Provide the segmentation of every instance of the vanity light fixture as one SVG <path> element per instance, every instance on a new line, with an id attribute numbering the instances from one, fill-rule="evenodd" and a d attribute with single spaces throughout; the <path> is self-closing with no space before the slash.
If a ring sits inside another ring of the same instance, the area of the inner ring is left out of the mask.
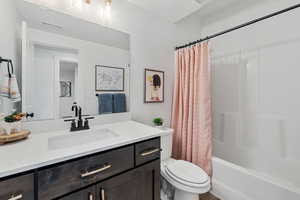
<path id="1" fill-rule="evenodd" d="M 99 2 L 103 1 L 101 2 L 103 3 L 99 4 L 99 8 L 98 15 L 103 23 L 105 23 L 110 22 L 111 18 L 111 12 L 112 0 L 96 0 Z M 71 4 L 70 8 L 74 9 L 81 12 L 84 11 L 90 11 L 88 7 L 90 7 L 94 6 L 92 0 L 70 0 Z M 90 5 L 87 7 L 83 6 L 85 5 Z M 84 8 L 86 9 L 83 9 Z"/>
<path id="2" fill-rule="evenodd" d="M 78 11 L 82 11 L 82 8 L 83 4 L 82 6 L 83 1 L 81 0 L 71 0 L 71 8 L 74 8 L 80 10 Z"/>
<path id="3" fill-rule="evenodd" d="M 109 20 L 111 17 L 111 8 L 112 0 L 105 0 L 105 10 L 104 8 L 105 12 L 104 10 L 105 14 L 105 17 Z"/>
<path id="4" fill-rule="evenodd" d="M 105 0 L 105 9 L 107 10 L 111 10 L 111 8 L 112 0 Z"/>
<path id="5" fill-rule="evenodd" d="M 112 2 L 112 0 L 104 0 L 105 4 L 105 7 L 108 8 L 109 7 L 110 9 Z M 91 4 L 91 0 L 84 0 L 85 3 L 90 4 Z"/>

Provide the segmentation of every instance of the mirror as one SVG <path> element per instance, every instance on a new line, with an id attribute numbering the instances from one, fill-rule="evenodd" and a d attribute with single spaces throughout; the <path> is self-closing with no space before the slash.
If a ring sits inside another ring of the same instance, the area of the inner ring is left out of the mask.
<path id="1" fill-rule="evenodd" d="M 96 24 L 91 23 L 68 15 L 46 9 L 41 9 L 40 6 L 24 1 L 17 1 L 17 5 L 20 16 L 22 16 L 22 63 L 21 86 L 22 99 L 20 111 L 28 113 L 34 113 L 34 118 L 31 120 L 48 120 L 74 117 L 75 113 L 71 109 L 74 103 L 81 107 L 84 115 L 94 115 L 126 112 L 130 112 L 130 88 L 130 52 L 129 48 L 130 38 L 129 34 L 115 30 Z"/>

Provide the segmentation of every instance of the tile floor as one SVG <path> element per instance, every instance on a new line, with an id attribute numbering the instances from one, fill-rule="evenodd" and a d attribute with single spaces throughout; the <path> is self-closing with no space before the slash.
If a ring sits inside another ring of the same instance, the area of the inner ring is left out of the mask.
<path id="1" fill-rule="evenodd" d="M 209 193 L 205 194 L 199 196 L 199 200 L 220 200 L 220 199 L 216 197 Z"/>

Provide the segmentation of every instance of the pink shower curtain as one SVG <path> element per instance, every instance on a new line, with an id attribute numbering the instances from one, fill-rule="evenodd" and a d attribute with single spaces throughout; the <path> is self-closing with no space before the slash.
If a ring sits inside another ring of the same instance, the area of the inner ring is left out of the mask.
<path id="1" fill-rule="evenodd" d="M 212 156 L 212 123 L 211 98 L 210 77 L 209 46 L 208 41 L 194 46 L 182 49 L 176 51 L 176 69 L 175 86 L 173 100 L 172 116 L 171 125 L 174 130 L 173 143 L 173 157 L 177 159 L 187 160 L 199 166 L 211 176 L 212 172 L 211 158 Z"/>

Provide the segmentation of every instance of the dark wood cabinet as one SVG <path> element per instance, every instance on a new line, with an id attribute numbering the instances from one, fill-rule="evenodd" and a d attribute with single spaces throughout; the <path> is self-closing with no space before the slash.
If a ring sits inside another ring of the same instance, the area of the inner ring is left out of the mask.
<path id="1" fill-rule="evenodd" d="M 107 152 L 74 161 L 47 169 L 42 170 L 38 172 L 38 195 L 39 199 L 45 200 L 49 200 L 58 197 L 89 185 L 100 181 L 132 168 L 134 168 L 134 149 L 132 145 L 128 147 L 120 148 L 116 150 L 112 150 Z"/>
<path id="2" fill-rule="evenodd" d="M 141 194 L 139 190 L 139 184 L 138 180 L 137 175 L 134 170 L 131 171 L 126 173 L 115 177 L 103 182 L 98 184 L 97 187 L 98 200 L 141 200 Z"/>
<path id="3" fill-rule="evenodd" d="M 136 169 L 135 170 L 135 176 L 137 177 L 138 181 L 138 187 L 139 193 L 143 196 L 140 196 L 139 200 L 160 200 L 160 160 L 156 160 L 152 162 L 151 162 Z"/>
<path id="4" fill-rule="evenodd" d="M 99 183 L 91 187 L 78 192 L 76 192 L 60 199 L 61 200 L 160 200 L 160 161 L 156 160 L 147 164 L 125 173 L 114 177 L 107 180 Z"/>
<path id="5" fill-rule="evenodd" d="M 0 200 L 93 200 L 160 200 L 160 138 L 150 140 L 103 152 L 50 166 L 39 169 L 35 169 L 33 173 L 0 181 Z"/>
<path id="6" fill-rule="evenodd" d="M 1 181 L 0 184 L 0 200 L 33 200 L 34 198 L 34 178 L 33 174 L 29 174 L 27 175 L 21 176 Z"/>
<path id="7" fill-rule="evenodd" d="M 160 158 L 160 149 L 161 151 L 160 142 L 160 138 L 156 138 L 146 141 L 145 141 L 135 144 L 135 160 L 136 166 L 139 165 L 143 164 L 156 159 Z"/>
<path id="8" fill-rule="evenodd" d="M 96 187 L 94 186 L 87 188 L 71 194 L 61 198 L 58 199 L 60 200 L 98 200 L 96 194 Z"/>

